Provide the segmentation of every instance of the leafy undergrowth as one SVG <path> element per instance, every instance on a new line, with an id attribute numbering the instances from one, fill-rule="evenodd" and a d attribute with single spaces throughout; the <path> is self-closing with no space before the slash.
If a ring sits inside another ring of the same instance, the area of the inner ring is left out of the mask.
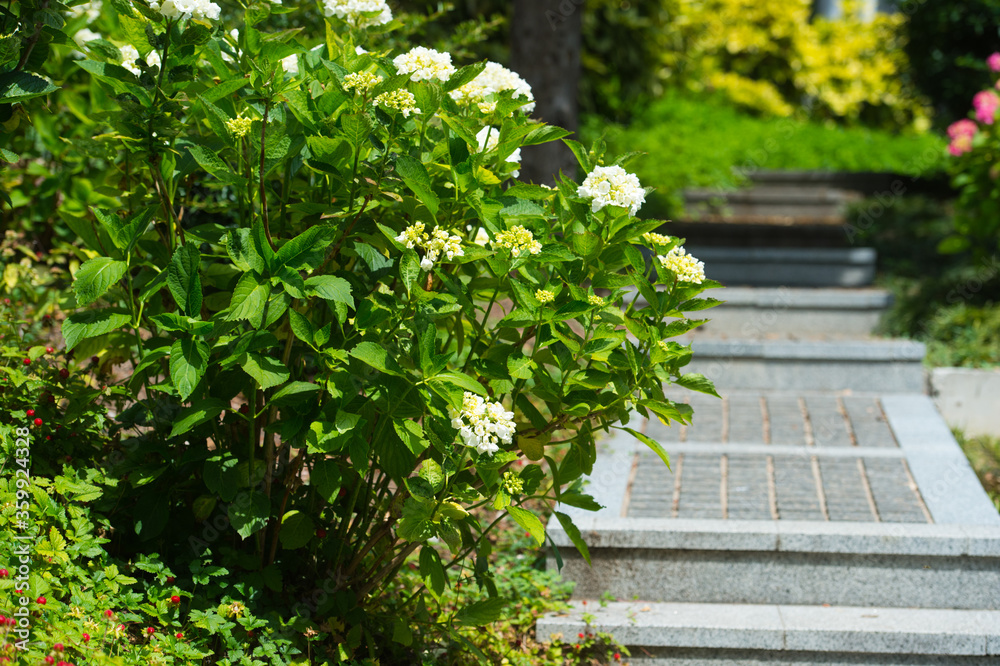
<path id="1" fill-rule="evenodd" d="M 984 488 L 996 507 L 1000 512 L 1000 437 L 983 436 L 967 437 L 960 431 L 956 431 L 955 436 L 972 465 Z"/>

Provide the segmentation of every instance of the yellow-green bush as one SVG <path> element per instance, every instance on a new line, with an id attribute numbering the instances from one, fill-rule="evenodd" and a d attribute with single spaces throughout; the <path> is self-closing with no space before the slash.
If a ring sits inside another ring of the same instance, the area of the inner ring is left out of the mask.
<path id="1" fill-rule="evenodd" d="M 663 40 L 663 62 L 672 66 L 682 57 L 687 67 L 670 66 L 670 71 L 678 76 L 674 83 L 696 90 L 707 88 L 723 91 L 734 103 L 772 115 L 789 116 L 801 105 L 812 118 L 923 130 L 929 126 L 927 107 L 907 83 L 908 60 L 903 50 L 905 16 L 878 14 L 871 22 L 862 19 L 858 2 L 847 2 L 843 19 L 811 18 L 811 0 L 774 0 L 764 3 L 753 0 L 665 0 L 673 17 L 669 38 Z"/>

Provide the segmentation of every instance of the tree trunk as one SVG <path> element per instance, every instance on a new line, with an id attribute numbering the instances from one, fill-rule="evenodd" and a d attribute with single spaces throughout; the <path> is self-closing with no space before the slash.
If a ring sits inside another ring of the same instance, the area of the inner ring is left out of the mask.
<path id="1" fill-rule="evenodd" d="M 577 99 L 581 65 L 580 60 L 583 0 L 514 0 L 511 27 L 511 68 L 520 75 L 531 85 L 536 101 L 533 117 L 574 132 L 578 125 L 578 110 Z M 521 179 L 537 183 L 553 184 L 560 170 L 569 177 L 575 177 L 577 163 L 570 150 L 561 142 L 553 142 L 544 145 L 528 147 L 522 150 Z"/>

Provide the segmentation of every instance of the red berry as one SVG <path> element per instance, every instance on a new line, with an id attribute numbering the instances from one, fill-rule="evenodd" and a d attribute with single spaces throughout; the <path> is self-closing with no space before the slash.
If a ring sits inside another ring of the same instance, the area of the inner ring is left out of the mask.
<path id="1" fill-rule="evenodd" d="M 60 379 L 64 380 L 68 379 L 69 375 L 69 371 L 65 368 L 61 368 L 59 371 Z"/>
<path id="2" fill-rule="evenodd" d="M 175 581 L 175 577 L 173 576 L 168 576 L 166 580 L 167 583 L 169 584 L 173 584 Z"/>
<path id="3" fill-rule="evenodd" d="M 107 618 L 112 618 L 113 616 L 113 611 L 109 609 L 105 611 L 105 614 Z"/>
<path id="4" fill-rule="evenodd" d="M 53 645 L 53 650 L 57 652 L 61 652 L 65 649 L 64 648 L 63 644 L 59 643 L 57 643 Z"/>
<path id="5" fill-rule="evenodd" d="M 51 440 L 51 435 L 46 435 L 46 439 L 47 441 Z"/>
<path id="6" fill-rule="evenodd" d="M 30 417 L 34 417 L 35 415 L 35 410 L 33 409 L 28 409 L 26 412 L 27 416 Z"/>
<path id="7" fill-rule="evenodd" d="M 89 642 L 90 638 L 91 638 L 89 634 L 87 633 L 83 633 L 82 637 L 84 642 Z"/>
<path id="8" fill-rule="evenodd" d="M 3 301 L 5 305 L 10 305 L 11 303 L 10 299 L 8 298 L 4 298 Z"/>
<path id="9" fill-rule="evenodd" d="M 171 603 L 175 604 L 179 604 L 181 600 L 179 596 L 177 595 L 172 595 L 170 599 Z"/>
<path id="10" fill-rule="evenodd" d="M 7 569 L 3 568 L 4 569 L 0 569 L 0 578 L 6 578 L 9 576 L 9 572 Z"/>
<path id="11" fill-rule="evenodd" d="M 245 415 L 249 414 L 249 406 L 245 404 L 244 404 L 239 407 L 239 411 L 240 413 Z"/>
<path id="12" fill-rule="evenodd" d="M 325 538 L 326 534 L 327 536 L 327 532 L 324 528 L 319 528 L 316 533 L 317 537 L 321 539 Z"/>
<path id="13" fill-rule="evenodd" d="M 584 639 L 585 637 L 583 633 L 579 633 L 578 636 L 579 639 Z"/>
<path id="14" fill-rule="evenodd" d="M 253 630 L 249 630 L 247 633 L 248 638 L 252 638 L 251 639 L 255 636 L 255 634 Z"/>
<path id="15" fill-rule="evenodd" d="M 91 357 L 91 363 L 95 364 L 99 363 L 99 357 L 95 355 Z"/>
<path id="16" fill-rule="evenodd" d="M 38 597 L 36 600 L 38 604 L 44 605 L 48 602 L 47 601 L 45 597 Z"/>
<path id="17" fill-rule="evenodd" d="M 26 358 L 23 360 L 23 364 L 26 366 L 30 365 L 31 364 L 31 360 L 30 358 Z"/>
<path id="18" fill-rule="evenodd" d="M 620 653 L 616 652 L 617 653 L 614 653 L 613 657 L 615 660 L 616 661 L 620 661 L 621 657 Z"/>
<path id="19" fill-rule="evenodd" d="M 52 353 L 56 350 L 53 347 L 49 346 L 50 347 L 46 347 L 46 352 L 51 354 Z"/>
<path id="20" fill-rule="evenodd" d="M 34 421 L 34 425 L 36 426 L 40 426 L 43 424 L 43 420 L 40 418 L 35 418 Z"/>
<path id="21" fill-rule="evenodd" d="M 146 632 L 149 635 L 151 635 L 155 633 L 155 629 L 152 627 L 147 627 Z"/>
<path id="22" fill-rule="evenodd" d="M 176 635 L 175 635 L 177 639 L 182 639 L 183 637 L 183 633 L 181 632 L 177 632 Z"/>
<path id="23" fill-rule="evenodd" d="M 45 660 L 45 663 L 50 665 L 55 663 L 54 657 L 50 656 L 46 656 L 44 662 Z"/>

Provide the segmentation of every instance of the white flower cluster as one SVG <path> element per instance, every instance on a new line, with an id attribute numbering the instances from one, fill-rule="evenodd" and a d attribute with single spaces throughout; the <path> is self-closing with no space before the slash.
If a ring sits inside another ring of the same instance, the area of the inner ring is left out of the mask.
<path id="1" fill-rule="evenodd" d="M 384 0 L 324 0 L 324 12 L 326 16 L 335 16 L 357 27 L 364 27 L 389 23 L 392 19 L 392 12 Z"/>
<path id="2" fill-rule="evenodd" d="M 497 148 L 499 141 L 499 137 L 500 129 L 489 126 L 485 126 L 477 133 L 476 138 L 478 142 L 479 152 L 487 152 Z M 519 167 L 521 162 L 521 151 L 518 147 L 511 155 L 506 158 L 506 162 L 517 164 Z M 514 170 L 511 174 L 513 178 L 519 177 L 519 170 Z"/>
<path id="3" fill-rule="evenodd" d="M 640 207 L 645 201 L 645 193 L 637 177 L 633 174 L 627 172 L 620 166 L 614 165 L 605 167 L 601 166 L 595 167 L 578 189 L 578 195 L 584 198 L 593 198 L 592 211 L 596 212 L 606 206 L 610 205 L 629 208 L 631 215 L 635 215 Z"/>
<path id="4" fill-rule="evenodd" d="M 400 111 L 404 117 L 409 117 L 410 113 L 421 113 L 421 109 L 416 106 L 416 100 L 413 94 L 404 89 L 397 89 L 392 91 L 380 94 L 375 99 L 375 104 L 386 109 L 394 109 Z"/>
<path id="5" fill-rule="evenodd" d="M 697 284 L 701 284 L 705 278 L 704 267 L 703 263 L 687 253 L 683 247 L 679 246 L 669 251 L 667 255 L 660 255 L 658 258 L 662 265 L 674 273 L 679 281 Z"/>
<path id="6" fill-rule="evenodd" d="M 98 33 L 93 31 L 88 28 L 82 28 L 74 34 L 73 38 L 77 45 L 82 46 L 88 42 L 94 40 L 102 39 L 102 36 Z M 82 53 L 79 57 L 83 57 Z"/>
<path id="7" fill-rule="evenodd" d="M 235 137 L 240 139 L 248 135 L 250 132 L 252 124 L 252 120 L 247 117 L 240 116 L 234 119 L 226 120 L 225 125 L 227 128 Z"/>
<path id="8" fill-rule="evenodd" d="M 513 90 L 516 96 L 526 97 L 530 102 L 521 107 L 522 112 L 530 114 L 535 108 L 534 98 L 530 85 L 517 74 L 495 62 L 489 62 L 484 70 L 472 81 L 449 93 L 456 102 L 467 105 L 475 104 L 485 113 L 484 109 L 496 108 L 488 105 L 490 101 L 489 97 L 506 90 Z"/>
<path id="9" fill-rule="evenodd" d="M 355 89 L 364 95 L 366 95 L 376 86 L 383 81 L 383 77 L 367 72 L 356 72 L 347 74 L 344 79 L 344 86 L 345 90 Z"/>
<path id="10" fill-rule="evenodd" d="M 122 60 L 121 66 L 137 76 L 140 76 L 140 69 L 137 67 L 136 62 L 139 57 L 139 53 L 135 47 L 127 44 L 119 48 L 121 54 Z"/>
<path id="11" fill-rule="evenodd" d="M 393 62 L 399 74 L 409 74 L 412 81 L 434 80 L 447 81 L 456 70 L 451 61 L 451 56 L 448 52 L 443 53 L 426 47 L 418 46 L 406 53 L 394 57 Z"/>
<path id="12" fill-rule="evenodd" d="M 491 455 L 499 450 L 499 443 L 510 444 L 515 432 L 514 413 L 505 410 L 500 402 L 489 403 L 479 396 L 470 392 L 465 392 L 461 411 L 448 407 L 452 426 L 459 431 L 466 445 L 476 449 L 477 453 Z"/>
<path id="13" fill-rule="evenodd" d="M 281 60 L 281 65 L 284 71 L 292 76 L 299 74 L 298 58 L 297 54 L 293 54 L 286 57 Z"/>
<path id="14" fill-rule="evenodd" d="M 191 18 L 201 20 L 219 20 L 221 7 L 209 0 L 165 0 L 161 3 L 156 0 L 151 0 L 150 7 L 169 19 L 186 19 Z"/>
<path id="15" fill-rule="evenodd" d="M 101 13 L 102 5 L 102 0 L 92 0 L 89 2 L 69 8 L 71 18 L 78 18 L 82 16 L 86 16 L 86 23 L 89 24 L 98 19 Z"/>
<path id="16" fill-rule="evenodd" d="M 403 244 L 409 249 L 420 248 L 426 254 L 419 264 L 424 271 L 430 271 L 443 254 L 449 261 L 455 257 L 464 255 L 460 237 L 456 235 L 451 235 L 446 231 L 435 227 L 429 236 L 425 231 L 424 223 L 415 223 L 403 231 L 400 235 L 396 237 L 396 241 Z"/>
<path id="17" fill-rule="evenodd" d="M 555 299 L 554 293 L 548 290 L 538 289 L 535 293 L 535 297 L 541 304 L 545 304 L 551 302 Z"/>
<path id="18" fill-rule="evenodd" d="M 509 230 L 502 231 L 497 234 L 496 239 L 493 243 L 495 247 L 509 249 L 513 257 L 519 257 L 523 251 L 532 254 L 539 254 L 542 248 L 541 244 L 535 240 L 531 231 L 520 225 L 516 225 Z"/>
<path id="19" fill-rule="evenodd" d="M 671 237 L 652 232 L 647 232 L 642 235 L 643 239 L 652 245 L 669 245 L 673 240 Z"/>

